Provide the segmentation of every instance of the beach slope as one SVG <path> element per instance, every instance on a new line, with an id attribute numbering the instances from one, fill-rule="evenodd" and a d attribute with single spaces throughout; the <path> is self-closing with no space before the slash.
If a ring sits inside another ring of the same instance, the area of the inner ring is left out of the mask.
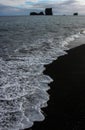
<path id="1" fill-rule="evenodd" d="M 48 75 L 54 80 L 50 85 L 51 89 L 49 91 L 50 96 L 50 100 L 48 103 L 48 107 L 43 109 L 46 117 L 45 121 L 38 123 L 39 124 L 35 123 L 35 124 L 32 128 L 32 130 L 47 130 L 51 129 L 56 130 L 85 130 L 85 45 L 81 45 L 81 46 L 74 48 L 73 48 L 69 50 L 67 55 L 62 56 L 58 58 L 59 59 L 50 64 L 45 66 L 46 67 L 46 71 L 45 69 L 44 74 Z"/>

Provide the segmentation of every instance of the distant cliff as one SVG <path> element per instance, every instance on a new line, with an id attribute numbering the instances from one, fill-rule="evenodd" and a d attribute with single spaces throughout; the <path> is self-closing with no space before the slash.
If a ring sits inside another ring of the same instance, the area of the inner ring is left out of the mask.
<path id="1" fill-rule="evenodd" d="M 45 11 L 45 15 L 53 15 L 52 8 L 46 8 Z"/>
<path id="2" fill-rule="evenodd" d="M 44 13 L 42 12 L 39 13 L 35 12 L 31 12 L 30 15 L 44 15 Z"/>

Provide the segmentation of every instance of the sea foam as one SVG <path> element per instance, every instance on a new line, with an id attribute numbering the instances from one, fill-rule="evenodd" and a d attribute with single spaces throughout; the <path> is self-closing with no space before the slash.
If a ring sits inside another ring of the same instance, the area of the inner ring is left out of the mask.
<path id="1" fill-rule="evenodd" d="M 81 37 L 82 34 L 83 36 L 85 31 L 81 32 L 83 33 L 79 33 L 66 38 L 59 41 L 59 44 L 56 43 L 53 38 L 43 39 L 39 39 L 33 44 L 29 45 L 29 47 L 25 45 L 24 44 L 15 50 L 15 54 L 8 57 L 4 60 L 3 58 L 0 58 L 0 130 L 18 130 L 22 129 L 29 128 L 33 125 L 34 121 L 43 121 L 45 118 L 41 110 L 42 107 L 46 107 L 49 99 L 49 94 L 46 92 L 50 89 L 48 85 L 48 84 L 53 81 L 49 76 L 42 74 L 45 69 L 44 65 L 49 64 L 55 60 L 60 56 L 67 54 L 65 50 L 69 49 L 68 47 L 69 43 L 73 41 L 77 38 Z"/>

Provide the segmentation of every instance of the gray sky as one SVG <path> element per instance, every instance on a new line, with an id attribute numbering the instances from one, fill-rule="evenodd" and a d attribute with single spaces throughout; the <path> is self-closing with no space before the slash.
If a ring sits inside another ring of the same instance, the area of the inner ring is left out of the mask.
<path id="1" fill-rule="evenodd" d="M 0 15 L 22 15 L 29 14 L 29 12 L 34 11 L 38 11 L 36 12 L 43 11 L 44 11 L 45 8 L 52 7 L 53 9 L 53 13 L 56 14 L 73 14 L 74 12 L 78 12 L 81 16 L 81 14 L 84 15 L 85 15 L 85 0 L 0 0 Z"/>

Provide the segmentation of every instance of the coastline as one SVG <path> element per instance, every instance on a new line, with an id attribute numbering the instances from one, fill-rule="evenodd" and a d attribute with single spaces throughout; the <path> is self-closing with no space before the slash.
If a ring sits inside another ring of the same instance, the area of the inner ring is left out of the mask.
<path id="1" fill-rule="evenodd" d="M 48 102 L 48 107 L 44 108 L 43 109 L 45 116 L 45 120 L 42 122 L 35 122 L 32 128 L 28 129 L 31 130 L 47 130 L 51 129 L 58 130 L 85 130 L 85 45 L 82 45 L 71 49 L 67 51 L 68 53 L 67 55 L 61 56 L 51 64 L 44 66 L 46 67 L 46 71 L 45 69 L 44 74 L 48 75 L 54 80 L 53 82 L 49 84 L 51 89 L 48 92 L 50 96 L 50 100 Z"/>

